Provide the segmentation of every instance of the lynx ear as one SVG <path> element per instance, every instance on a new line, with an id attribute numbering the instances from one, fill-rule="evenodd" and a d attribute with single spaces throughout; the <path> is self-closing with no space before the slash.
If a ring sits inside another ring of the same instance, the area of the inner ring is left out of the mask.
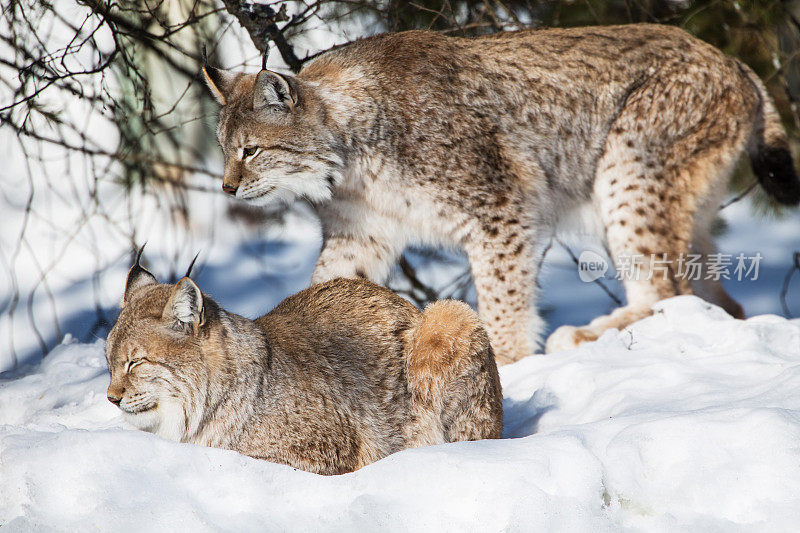
<path id="1" fill-rule="evenodd" d="M 299 100 L 294 79 L 268 70 L 262 70 L 257 76 L 254 88 L 253 101 L 253 107 L 257 110 L 273 107 L 292 111 Z"/>
<path id="2" fill-rule="evenodd" d="M 154 276 L 140 265 L 141 256 L 144 249 L 144 244 L 140 249 L 137 255 L 135 264 L 131 268 L 127 274 L 123 299 L 121 305 L 123 307 L 129 302 L 133 294 L 140 289 L 145 286 L 158 283 Z"/>
<path id="3" fill-rule="evenodd" d="M 202 73 L 205 80 L 214 97 L 220 105 L 226 105 L 228 98 L 232 91 L 234 85 L 241 74 L 237 74 L 219 69 L 206 65 L 202 67 Z"/>
<path id="4" fill-rule="evenodd" d="M 199 329 L 205 322 L 204 317 L 203 296 L 197 285 L 189 277 L 184 277 L 175 285 L 162 313 L 162 319 L 170 324 L 174 329 L 187 332 L 191 331 L 196 335 Z"/>

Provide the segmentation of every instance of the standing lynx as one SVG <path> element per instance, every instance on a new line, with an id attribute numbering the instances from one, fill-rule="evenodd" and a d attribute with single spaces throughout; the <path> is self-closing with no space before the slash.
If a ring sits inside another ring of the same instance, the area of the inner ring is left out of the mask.
<path id="1" fill-rule="evenodd" d="M 448 442 L 500 437 L 502 426 L 502 398 L 499 379 L 489 339 L 475 312 L 459 301 L 433 302 L 423 313 L 387 289 L 363 280 L 338 279 L 314 286 L 284 300 L 268 314 L 252 321 L 222 309 L 186 276 L 174 286 L 160 283 L 137 262 L 127 277 L 121 314 L 108 336 L 106 349 L 111 378 L 107 396 L 134 426 L 173 440 L 234 450 L 247 455 L 323 474 L 347 473 L 404 448 Z"/>
<path id="2" fill-rule="evenodd" d="M 785 205 L 800 202 L 800 187 L 777 112 L 761 81 L 746 65 L 672 26 L 638 25 L 521 31 L 463 40 L 422 31 L 374 36 L 320 56 L 294 78 L 265 70 L 257 74 L 236 74 L 205 67 L 205 79 L 222 106 L 217 132 L 225 157 L 224 191 L 255 204 L 305 197 L 315 204 L 322 222 L 324 245 L 312 279 L 314 283 L 340 276 L 384 281 L 401 251 L 410 243 L 455 246 L 465 249 L 478 292 L 478 306 L 500 363 L 512 362 L 537 350 L 543 325 L 535 309 L 537 252 L 560 224 L 589 217 L 616 263 L 638 253 L 646 257 L 641 276 L 625 281 L 627 305 L 582 327 L 561 327 L 548 339 L 547 350 L 567 348 L 598 337 L 606 328 L 621 328 L 651 313 L 651 305 L 661 298 L 693 292 L 742 317 L 742 309 L 715 280 L 689 281 L 677 268 L 682 253 L 714 254 L 709 226 L 739 153 L 748 151 L 755 173 L 764 189 Z M 648 275 L 652 256 L 658 259 L 663 275 Z"/>

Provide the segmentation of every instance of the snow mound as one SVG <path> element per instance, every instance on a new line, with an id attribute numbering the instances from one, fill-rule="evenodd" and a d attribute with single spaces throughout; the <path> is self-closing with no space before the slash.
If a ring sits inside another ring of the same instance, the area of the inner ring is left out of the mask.
<path id="1" fill-rule="evenodd" d="M 401 452 L 349 475 L 323 477 L 220 450 L 170 442 L 127 427 L 104 396 L 108 381 L 102 341 L 87 345 L 66 341 L 35 367 L 24 368 L 0 382 L 0 525 L 12 530 L 258 530 L 473 530 L 617 531 L 624 530 L 780 531 L 796 528 L 800 514 L 800 322 L 766 315 L 739 322 L 695 297 L 678 297 L 659 303 L 654 315 L 621 332 L 612 331 L 576 350 L 525 359 L 501 370 L 505 399 L 505 440 L 444 445 Z"/>

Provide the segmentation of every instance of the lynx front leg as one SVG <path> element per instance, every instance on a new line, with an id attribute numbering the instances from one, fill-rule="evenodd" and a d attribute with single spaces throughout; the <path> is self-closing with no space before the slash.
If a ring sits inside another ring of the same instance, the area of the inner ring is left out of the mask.
<path id="1" fill-rule="evenodd" d="M 377 283 L 384 282 L 399 254 L 399 250 L 371 236 L 358 237 L 346 235 L 329 237 L 325 242 L 313 274 L 311 282 L 315 284 L 339 277 L 351 278 L 362 277 Z"/>
<path id="2" fill-rule="evenodd" d="M 544 325 L 535 308 L 536 292 L 536 266 L 533 241 L 517 231 L 510 230 L 506 235 L 476 242 L 467 247 L 467 251 L 478 297 L 479 313 L 486 326 L 498 365 L 511 363 L 536 352 Z"/>

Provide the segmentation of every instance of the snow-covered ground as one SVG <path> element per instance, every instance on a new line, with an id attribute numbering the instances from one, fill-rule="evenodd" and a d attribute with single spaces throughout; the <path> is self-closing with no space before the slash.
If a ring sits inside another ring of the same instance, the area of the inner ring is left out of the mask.
<path id="1" fill-rule="evenodd" d="M 122 242 L 104 241 L 124 251 L 98 283 L 80 268 L 79 258 L 67 262 L 69 274 L 52 285 L 64 331 L 80 339 L 63 342 L 42 359 L 35 351 L 21 352 L 18 369 L 0 374 L 0 525 L 9 530 L 299 530 L 523 530 L 576 531 L 616 530 L 792 531 L 800 521 L 800 323 L 771 315 L 740 322 L 689 296 L 664 302 L 658 313 L 623 332 L 613 332 L 575 351 L 529 358 L 501 370 L 505 400 L 504 441 L 463 443 L 402 452 L 352 474 L 328 479 L 219 450 L 169 442 L 126 426 L 105 396 L 109 378 L 103 354 L 103 335 L 91 335 L 97 293 L 108 316 L 113 318 L 129 262 Z M 257 317 L 307 284 L 319 246 L 318 226 L 307 211 L 291 211 L 283 228 L 249 228 L 225 218 L 222 194 L 198 199 L 215 206 L 202 229 L 218 235 L 210 243 L 201 231 L 187 242 L 179 231 L 165 238 L 155 215 L 139 233 L 148 243 L 147 264 L 166 282 L 178 251 L 187 265 L 195 250 L 204 250 L 194 278 L 228 310 Z M 779 296 L 794 250 L 800 250 L 800 212 L 779 221 L 756 219 L 745 202 L 724 210 L 730 228 L 719 241 L 723 253 L 762 253 L 759 279 L 725 283 L 750 315 L 782 312 Z M 555 246 L 547 257 L 541 278 L 543 310 L 550 330 L 564 323 L 581 324 L 615 306 L 597 284 L 581 282 L 569 255 Z M 465 265 L 431 265 L 421 255 L 411 255 L 422 278 L 441 287 Z M 36 345 L 21 313 L 14 320 L 0 316 L 3 332 L 15 331 L 17 341 Z M 800 274 L 794 274 L 786 301 L 795 316 L 800 310 Z M 44 317 L 50 308 L 40 294 L 29 317 Z M 605 279 L 612 292 L 622 296 L 618 283 Z M 0 371 L 9 366 L 0 351 Z"/>
<path id="2" fill-rule="evenodd" d="M 0 383 L 0 524 L 10 531 L 41 530 L 285 530 L 618 531 L 622 530 L 757 531 L 793 531 L 800 522 L 800 323 L 766 315 L 739 322 L 695 297 L 680 297 L 660 303 L 655 314 L 623 332 L 612 331 L 577 350 L 523 360 L 500 370 L 504 388 L 505 427 L 503 440 L 451 444 L 401 452 L 349 475 L 322 477 L 226 451 L 170 442 L 127 427 L 104 395 L 108 382 L 102 339 L 90 344 L 65 341 L 39 364 L 7 375 Z"/>

